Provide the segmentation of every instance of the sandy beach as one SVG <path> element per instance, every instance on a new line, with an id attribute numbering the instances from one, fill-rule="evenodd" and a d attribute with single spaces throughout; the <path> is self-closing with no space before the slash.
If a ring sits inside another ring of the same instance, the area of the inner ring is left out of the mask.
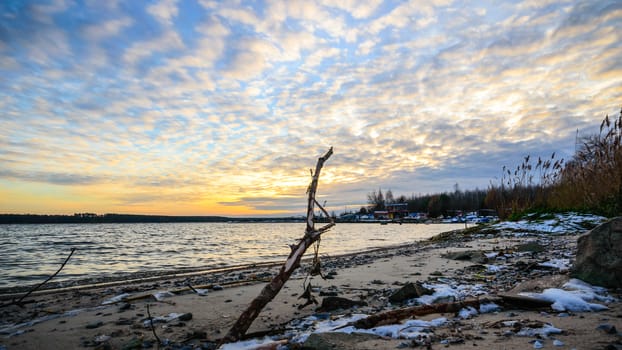
<path id="1" fill-rule="evenodd" d="M 551 232 L 537 225 L 531 228 L 496 226 L 487 230 L 454 231 L 427 241 L 343 256 L 322 258 L 322 273 L 327 279 L 308 275 L 309 262 L 304 262 L 278 295 L 260 314 L 249 331 L 259 337 L 227 345 L 222 348 L 279 348 L 391 349 L 416 347 L 464 349 L 476 347 L 490 349 L 622 349 L 622 310 L 620 291 L 591 287 L 569 277 L 568 270 L 575 254 L 577 237 L 586 231 L 571 227 L 565 231 Z M 189 349 L 212 349 L 280 266 L 262 265 L 212 273 L 178 276 L 75 289 L 35 293 L 27 298 L 23 307 L 12 305 L 0 308 L 0 349 L 140 349 L 144 348 Z M 499 296 L 500 295 L 530 296 L 541 299 L 552 296 L 557 303 L 543 309 L 531 309 L 498 305 L 478 309 L 465 307 L 457 312 L 437 313 L 405 319 L 400 322 L 368 329 L 353 329 L 349 324 L 359 318 L 391 310 L 419 305 L 448 303 Z M 409 283 L 424 287 L 429 293 L 392 303 L 392 296 Z M 300 298 L 309 282 L 317 303 L 302 307 L 306 300 Z M 331 299 L 343 298 L 352 304 L 321 305 Z M 18 294 L 1 296 L 3 304 L 18 296 Z"/>

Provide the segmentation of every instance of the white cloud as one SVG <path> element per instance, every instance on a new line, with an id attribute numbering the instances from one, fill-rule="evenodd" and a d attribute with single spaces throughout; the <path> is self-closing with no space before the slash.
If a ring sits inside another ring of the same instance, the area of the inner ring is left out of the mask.
<path id="1" fill-rule="evenodd" d="M 170 27 L 173 23 L 173 19 L 177 16 L 179 11 L 177 6 L 178 0 L 162 0 L 152 5 L 148 6 L 146 10 L 150 14 L 159 22 L 163 25 Z"/>
<path id="2" fill-rule="evenodd" d="M 184 49 L 184 44 L 181 38 L 177 32 L 171 30 L 167 30 L 159 37 L 152 40 L 140 41 L 133 44 L 123 53 L 123 60 L 131 64 L 137 64 L 142 60 L 158 53 L 164 53 Z"/>
<path id="3" fill-rule="evenodd" d="M 357 19 L 364 19 L 372 16 L 376 12 L 377 8 L 381 5 L 383 1 L 381 0 L 366 1 L 364 2 L 353 0 L 346 0 L 337 2 L 324 0 L 322 2 L 324 6 L 333 6 L 341 9 L 348 12 L 351 16 Z"/>
<path id="4" fill-rule="evenodd" d="M 125 16 L 123 17 L 109 20 L 102 23 L 98 23 L 87 27 L 84 30 L 84 35 L 90 40 L 97 41 L 106 38 L 117 36 L 125 29 L 133 24 L 135 22 L 129 17 Z"/>

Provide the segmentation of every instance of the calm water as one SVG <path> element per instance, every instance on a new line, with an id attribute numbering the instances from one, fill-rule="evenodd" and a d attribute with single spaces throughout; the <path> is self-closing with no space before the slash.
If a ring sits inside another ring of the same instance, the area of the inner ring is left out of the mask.
<path id="1" fill-rule="evenodd" d="M 283 261 L 289 253 L 289 245 L 304 235 L 305 223 L 156 223 L 152 224 L 77 224 L 33 225 L 0 225 L 0 288 L 33 284 L 43 281 L 57 270 L 73 248 L 77 248 L 69 262 L 53 281 L 69 281 L 97 277 L 118 277 L 139 272 L 152 271 L 156 272 L 195 268 L 207 269 L 262 262 Z M 464 224 L 406 224 L 402 225 L 358 224 L 339 224 L 322 236 L 320 253 L 330 256 L 366 250 L 372 248 L 406 243 L 427 238 L 441 232 L 462 228 Z"/>

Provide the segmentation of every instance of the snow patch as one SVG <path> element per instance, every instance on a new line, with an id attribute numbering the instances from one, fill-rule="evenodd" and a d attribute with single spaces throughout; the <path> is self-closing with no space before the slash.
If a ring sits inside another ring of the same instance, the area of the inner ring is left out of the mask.
<path id="1" fill-rule="evenodd" d="M 600 311 L 608 309 L 607 306 L 595 303 L 591 303 L 591 301 L 610 302 L 614 302 L 615 298 L 605 295 L 606 291 L 604 288 L 592 286 L 578 279 L 572 279 L 563 286 L 565 289 L 552 288 L 546 289 L 541 293 L 520 293 L 520 294 L 548 301 L 553 303 L 551 307 L 557 311 L 564 311 L 583 312 Z"/>
<path id="2" fill-rule="evenodd" d="M 123 301 L 125 299 L 131 295 L 128 293 L 124 293 L 119 295 L 118 295 L 105 300 L 102 303 L 102 305 L 107 305 L 112 304 Z"/>

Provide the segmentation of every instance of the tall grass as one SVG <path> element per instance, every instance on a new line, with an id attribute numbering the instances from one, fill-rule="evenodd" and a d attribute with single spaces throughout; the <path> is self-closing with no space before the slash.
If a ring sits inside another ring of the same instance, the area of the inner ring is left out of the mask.
<path id="1" fill-rule="evenodd" d="M 496 209 L 500 217 L 504 218 L 529 211 L 558 211 L 567 210 L 588 211 L 608 216 L 622 215 L 622 109 L 618 118 L 611 120 L 607 115 L 601 123 L 599 133 L 585 138 L 570 161 L 564 162 L 564 159 L 555 160 L 555 153 L 544 159 L 539 157 L 535 165 L 532 157 L 526 156 L 521 164 L 514 168 L 503 167 L 502 175 L 497 184 L 491 182 L 486 199 L 486 205 Z"/>

